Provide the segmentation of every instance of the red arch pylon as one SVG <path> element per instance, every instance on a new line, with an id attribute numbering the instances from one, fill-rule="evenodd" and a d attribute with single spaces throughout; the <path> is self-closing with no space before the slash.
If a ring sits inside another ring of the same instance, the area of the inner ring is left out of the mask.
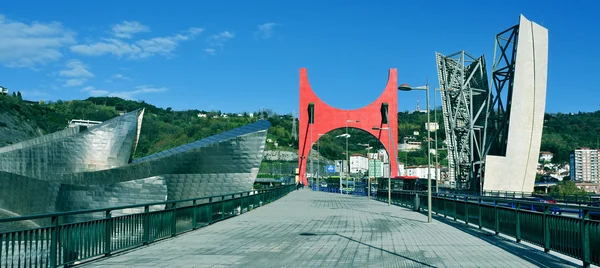
<path id="1" fill-rule="evenodd" d="M 398 166 L 397 157 L 398 147 L 397 138 L 398 130 L 397 111 L 398 99 L 397 70 L 393 68 L 389 70 L 388 79 L 385 89 L 378 99 L 365 107 L 353 110 L 344 110 L 333 107 L 322 101 L 314 92 L 309 83 L 306 68 L 300 68 L 299 128 L 299 146 L 298 157 L 299 179 L 304 185 L 308 185 L 306 173 L 306 163 L 310 150 L 319 138 L 319 134 L 325 134 L 332 130 L 346 127 L 346 120 L 357 120 L 361 121 L 357 123 L 354 122 L 348 123 L 348 127 L 361 129 L 371 134 L 383 144 L 388 153 L 392 165 L 391 170 L 391 177 L 398 176 Z M 383 103 L 387 103 L 389 111 L 388 120 L 388 124 L 383 124 L 382 117 L 380 110 Z M 310 102 L 314 104 L 314 123 L 309 125 L 309 113 L 308 111 Z M 391 128 L 391 145 L 388 145 L 388 130 L 373 130 L 372 127 L 387 128 Z"/>

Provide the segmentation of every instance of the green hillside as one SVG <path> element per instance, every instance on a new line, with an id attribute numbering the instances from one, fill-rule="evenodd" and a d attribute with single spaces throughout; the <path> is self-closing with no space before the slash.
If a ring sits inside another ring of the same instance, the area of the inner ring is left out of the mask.
<path id="1" fill-rule="evenodd" d="M 20 95 L 9 96 L 0 96 L 0 146 L 14 143 L 34 137 L 64 129 L 70 119 L 83 119 L 105 121 L 122 113 L 145 107 L 145 113 L 140 140 L 135 158 L 141 157 L 200 139 L 250 123 L 264 117 L 272 123 L 268 137 L 272 142 L 267 144 L 267 150 L 296 151 L 298 146 L 291 133 L 293 118 L 291 114 L 280 115 L 268 110 L 253 113 L 253 117 L 246 113 L 240 114 L 224 114 L 219 111 L 204 111 L 198 110 L 174 111 L 170 108 L 163 109 L 144 102 L 126 100 L 112 97 L 94 97 L 84 100 L 60 101 L 45 103 L 35 103 L 22 100 Z M 541 150 L 554 152 L 556 162 L 563 162 L 568 160 L 569 151 L 578 147 L 598 147 L 600 128 L 600 111 L 590 113 L 564 114 L 546 114 Z M 420 134 L 416 140 L 423 142 L 422 148 L 426 148 L 425 134 L 426 113 L 417 113 L 399 112 L 398 117 L 399 142 L 403 137 L 412 135 L 417 130 Z M 345 129 L 337 129 L 322 137 L 319 143 L 320 153 L 325 159 L 345 159 L 346 140 L 335 136 L 345 133 Z M 350 137 L 348 145 L 349 153 L 366 153 L 365 146 L 359 145 L 368 143 L 376 149 L 382 148 L 381 144 L 364 131 L 349 128 Z M 413 165 L 427 163 L 426 150 L 398 154 L 400 161 Z M 440 111 L 438 109 L 438 119 L 441 129 L 438 133 L 438 147 L 442 149 L 440 153 L 440 162 L 445 165 L 444 134 Z M 198 117 L 198 113 L 205 113 L 207 117 Z"/>

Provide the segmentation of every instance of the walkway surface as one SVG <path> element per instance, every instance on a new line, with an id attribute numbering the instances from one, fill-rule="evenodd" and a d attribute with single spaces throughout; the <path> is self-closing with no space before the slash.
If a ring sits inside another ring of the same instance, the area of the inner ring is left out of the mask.
<path id="1" fill-rule="evenodd" d="M 300 267 L 512 267 L 575 267 L 579 266 L 552 255 L 472 227 L 436 216 L 433 223 L 427 224 L 425 215 L 403 208 L 360 197 L 300 190 L 264 207 L 192 232 L 136 249 L 125 253 L 82 265 L 81 267 Z"/>

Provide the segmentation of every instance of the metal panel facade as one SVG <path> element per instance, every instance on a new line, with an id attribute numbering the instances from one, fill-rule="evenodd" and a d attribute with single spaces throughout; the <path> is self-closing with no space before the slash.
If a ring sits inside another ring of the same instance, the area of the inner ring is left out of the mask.
<path id="1" fill-rule="evenodd" d="M 258 173 L 264 152 L 267 132 L 271 123 L 263 120 L 178 147 L 131 161 L 139 136 L 143 114 L 143 110 L 137 110 L 89 128 L 81 127 L 71 128 L 0 149 L 0 217 L 97 208 L 191 198 L 250 190 Z M 102 215 L 87 215 L 69 220 L 84 220 Z"/>

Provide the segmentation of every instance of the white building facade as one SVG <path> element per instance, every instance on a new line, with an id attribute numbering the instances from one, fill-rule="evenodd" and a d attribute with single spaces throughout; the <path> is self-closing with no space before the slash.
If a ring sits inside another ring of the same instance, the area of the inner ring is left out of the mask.
<path id="1" fill-rule="evenodd" d="M 416 176 L 422 179 L 426 179 L 428 175 L 427 166 L 408 166 L 405 168 L 406 176 Z M 436 174 L 436 168 L 434 167 L 430 167 L 430 171 L 431 179 L 434 180 L 437 178 L 440 178 L 440 173 L 441 169 L 439 167 L 437 170 L 437 177 Z"/>
<path id="2" fill-rule="evenodd" d="M 350 156 L 350 173 L 366 173 L 369 169 L 368 158 L 359 154 L 355 154 L 355 155 Z"/>
<path id="3" fill-rule="evenodd" d="M 570 155 L 570 172 L 571 180 L 578 182 L 583 182 L 596 183 L 600 182 L 599 163 L 599 149 L 581 148 L 573 151 Z"/>

